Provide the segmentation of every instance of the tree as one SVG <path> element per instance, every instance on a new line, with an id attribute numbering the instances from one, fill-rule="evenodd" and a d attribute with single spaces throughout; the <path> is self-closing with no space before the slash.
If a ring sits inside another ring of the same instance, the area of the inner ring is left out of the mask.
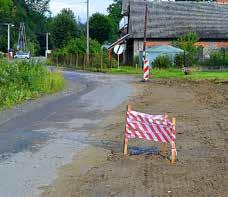
<path id="1" fill-rule="evenodd" d="M 108 16 L 113 20 L 115 27 L 114 32 L 112 36 L 112 40 L 116 40 L 118 37 L 119 27 L 119 23 L 122 17 L 121 12 L 121 0 L 114 0 L 114 3 L 113 3 L 109 6 L 107 10 L 109 14 Z"/>
<path id="2" fill-rule="evenodd" d="M 53 44 L 56 48 L 60 48 L 64 46 L 67 42 L 73 38 L 77 37 L 79 32 L 78 31 L 77 22 L 74 15 L 73 11 L 69 9 L 63 9 L 53 20 L 51 28 L 51 36 L 53 43 Z"/>
<path id="3" fill-rule="evenodd" d="M 85 54 L 86 52 L 86 38 L 84 37 L 80 37 L 82 38 L 77 38 L 73 39 L 68 42 L 63 50 L 64 51 L 67 53 L 76 54 L 76 53 L 81 54 Z M 91 38 L 90 43 L 90 54 L 96 54 L 100 53 L 101 46 L 100 45 L 96 40 L 92 40 Z"/>
<path id="4" fill-rule="evenodd" d="M 196 33 L 190 32 L 188 33 L 183 35 L 179 38 L 178 39 L 176 45 L 180 48 L 190 53 L 193 53 L 197 51 L 197 49 L 194 45 L 199 39 Z"/>
<path id="5" fill-rule="evenodd" d="M 36 45 L 41 45 L 42 41 L 45 40 L 45 36 L 41 34 L 47 31 L 46 27 L 48 22 L 46 13 L 48 12 L 48 6 L 49 0 L 0 0 L 0 47 L 0 51 L 7 51 L 7 27 L 1 25 L 1 23 L 11 23 L 15 25 L 11 30 L 11 46 L 16 48 L 17 44 L 19 24 L 21 22 L 25 23 L 26 30 L 26 34 L 28 41 L 31 41 L 31 45 L 38 44 Z M 40 53 L 40 46 L 36 46 L 38 47 L 31 47 L 37 51 L 34 51 Z M 43 50 L 43 44 L 42 47 Z"/>
<path id="6" fill-rule="evenodd" d="M 49 4 L 50 0 L 26 0 L 25 2 L 28 7 L 30 7 L 30 9 L 41 14 L 43 14 L 47 12 L 49 12 Z"/>
<path id="7" fill-rule="evenodd" d="M 12 6 L 12 1 L 10 0 L 0 0 L 0 18 L 1 16 L 1 15 L 9 11 L 11 4 Z"/>
<path id="8" fill-rule="evenodd" d="M 113 22 L 109 17 L 99 13 L 96 13 L 92 15 L 90 19 L 90 35 L 92 39 L 96 39 L 100 44 L 102 44 L 106 41 L 112 41 L 112 38 L 115 31 L 115 26 Z"/>
<path id="9" fill-rule="evenodd" d="M 108 8 L 107 10 L 109 14 L 109 15 L 114 21 L 118 26 L 120 20 L 121 20 L 122 17 L 121 12 L 121 0 L 114 0 L 114 4 L 113 2 Z"/>
<path id="10" fill-rule="evenodd" d="M 198 55 L 200 48 L 196 47 L 195 45 L 196 43 L 199 39 L 196 33 L 190 32 L 189 33 L 182 35 L 175 43 L 174 41 L 174 45 L 182 49 L 186 52 L 186 56 L 185 58 L 187 62 L 188 66 L 192 66 L 196 64 L 198 59 Z M 178 58 L 180 62 L 182 62 L 184 61 L 184 57 L 183 55 L 179 55 Z"/>

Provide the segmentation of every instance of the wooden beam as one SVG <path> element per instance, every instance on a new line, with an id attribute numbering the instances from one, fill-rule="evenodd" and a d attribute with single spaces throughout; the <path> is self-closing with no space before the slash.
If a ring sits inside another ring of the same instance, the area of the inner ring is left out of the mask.
<path id="1" fill-rule="evenodd" d="M 124 155 L 127 155 L 128 153 L 128 139 L 125 135 L 127 131 L 126 123 L 127 121 L 127 113 L 126 114 L 125 121 L 125 125 L 124 138 L 124 142 L 123 151 Z M 127 105 L 127 112 L 129 112 L 131 111 L 131 105 Z"/>

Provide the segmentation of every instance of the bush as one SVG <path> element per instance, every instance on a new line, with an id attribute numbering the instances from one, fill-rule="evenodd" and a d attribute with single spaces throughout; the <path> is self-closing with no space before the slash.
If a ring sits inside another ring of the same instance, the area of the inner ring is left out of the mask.
<path id="1" fill-rule="evenodd" d="M 0 63 L 0 109 L 11 106 L 15 104 L 20 103 L 25 100 L 31 99 L 42 95 L 47 93 L 51 93 L 59 90 L 64 87 L 64 80 L 63 76 L 58 73 L 51 73 L 40 63 L 29 62 L 23 61 L 11 63 L 2 60 Z"/>
<path id="2" fill-rule="evenodd" d="M 60 65 L 65 67 L 92 70 L 97 70 L 101 68 L 101 45 L 95 40 L 90 40 L 90 65 L 85 65 L 86 61 L 86 38 L 82 37 L 83 38 L 77 38 L 70 40 L 64 48 L 60 49 L 56 49 L 51 55 L 49 63 L 53 62 L 53 64 Z M 103 68 L 105 68 L 110 67 L 110 63 L 109 59 L 108 52 L 107 50 L 103 49 Z M 117 62 L 113 57 L 111 63 L 112 67 L 117 67 Z"/>
<path id="3" fill-rule="evenodd" d="M 173 62 L 171 57 L 167 55 L 161 55 L 157 57 L 152 63 L 153 67 L 158 68 L 168 68 L 172 66 L 173 66 Z"/>
<path id="4" fill-rule="evenodd" d="M 85 54 L 86 52 L 87 45 L 86 42 L 86 38 L 82 37 L 83 38 L 78 38 L 72 39 L 65 45 L 66 46 L 60 49 L 56 49 L 53 53 L 54 56 L 58 56 L 72 54 Z M 95 40 L 90 40 L 90 54 L 99 54 L 101 49 L 101 45 Z"/>
<path id="5" fill-rule="evenodd" d="M 223 67 L 228 67 L 228 53 L 227 55 L 223 52 L 225 51 L 215 51 L 217 52 L 213 52 L 210 57 L 210 59 L 204 60 L 201 65 L 203 66 L 216 67 L 225 66 Z"/>
<path id="6" fill-rule="evenodd" d="M 140 58 L 139 55 L 135 55 L 133 61 L 133 65 L 136 66 L 137 64 L 137 67 L 141 67 L 142 66 L 142 62 L 140 62 Z"/>
<path id="7" fill-rule="evenodd" d="M 186 66 L 189 67 L 197 65 L 199 57 L 198 57 L 201 50 L 202 50 L 201 47 L 198 47 L 194 45 L 196 44 L 199 39 L 197 34 L 192 32 L 189 32 L 189 33 L 182 35 L 177 41 L 173 43 L 174 45 L 175 46 L 182 49 L 186 52 L 186 56 L 185 58 L 186 62 Z M 177 61 L 177 65 L 178 67 L 182 67 L 184 63 L 184 59 L 183 54 L 181 55 L 179 55 L 176 60 Z"/>

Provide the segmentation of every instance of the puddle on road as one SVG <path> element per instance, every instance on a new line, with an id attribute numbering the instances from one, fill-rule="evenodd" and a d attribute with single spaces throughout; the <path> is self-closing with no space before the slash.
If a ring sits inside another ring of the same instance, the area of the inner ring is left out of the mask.
<path id="1" fill-rule="evenodd" d="M 148 155 L 159 155 L 160 151 L 159 149 L 155 147 L 147 148 L 133 147 L 129 147 L 129 154 L 132 155 L 139 155 L 143 154 Z"/>
<path id="2" fill-rule="evenodd" d="M 12 154 L 18 153 L 25 150 L 28 150 L 33 152 L 37 150 L 38 147 L 35 145 L 40 144 L 46 142 L 49 138 L 49 134 L 44 132 L 28 131 L 24 131 L 20 130 L 20 131 L 15 130 L 15 131 L 8 132 L 10 131 L 1 131 L 0 134 L 0 161 L 7 158 Z"/>

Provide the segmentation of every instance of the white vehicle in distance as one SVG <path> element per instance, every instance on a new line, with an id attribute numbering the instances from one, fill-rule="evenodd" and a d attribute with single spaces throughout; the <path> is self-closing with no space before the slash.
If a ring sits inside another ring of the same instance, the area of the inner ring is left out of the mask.
<path id="1" fill-rule="evenodd" d="M 30 59 L 30 52 L 28 52 L 18 51 L 14 57 L 14 58 L 21 59 Z"/>

